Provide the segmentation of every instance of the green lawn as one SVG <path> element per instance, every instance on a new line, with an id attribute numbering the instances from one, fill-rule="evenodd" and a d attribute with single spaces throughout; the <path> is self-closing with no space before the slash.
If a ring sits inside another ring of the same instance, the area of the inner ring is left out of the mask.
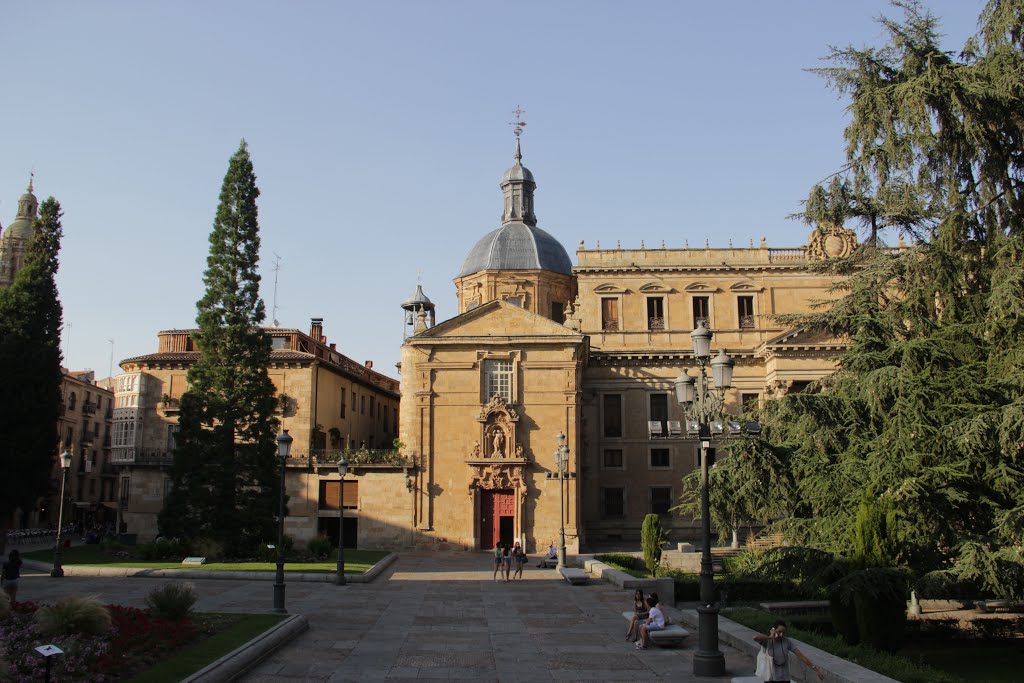
<path id="1" fill-rule="evenodd" d="M 165 561 L 147 562 L 127 559 L 103 553 L 97 545 L 81 545 L 66 549 L 62 552 L 62 564 L 68 566 L 74 565 L 148 569 L 199 569 L 213 571 L 262 571 L 271 572 L 277 570 L 274 562 L 220 562 L 201 565 L 183 565 L 179 562 L 169 562 Z M 360 574 L 365 572 L 390 553 L 386 551 L 373 551 L 345 550 L 345 574 Z M 291 571 L 331 573 L 336 572 L 336 561 L 285 563 L 285 571 Z M 53 549 L 47 549 L 25 553 L 22 557 L 49 563 L 53 562 Z"/>
<path id="2" fill-rule="evenodd" d="M 272 614 L 218 615 L 208 615 L 212 617 L 224 616 L 237 621 L 224 630 L 171 656 L 157 665 L 132 678 L 129 682 L 146 683 L 172 683 L 180 681 L 259 635 L 284 619 L 288 615 Z"/>

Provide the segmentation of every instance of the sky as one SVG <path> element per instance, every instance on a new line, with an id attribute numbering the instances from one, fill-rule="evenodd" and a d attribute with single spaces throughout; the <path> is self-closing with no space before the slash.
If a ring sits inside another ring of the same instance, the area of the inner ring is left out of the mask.
<path id="1" fill-rule="evenodd" d="M 157 351 L 158 330 L 193 327 L 217 201 L 227 164 L 243 137 L 249 145 L 260 191 L 262 293 L 271 322 L 277 256 L 276 320 L 307 332 L 311 317 L 324 317 L 324 333 L 345 355 L 395 377 L 403 332 L 401 304 L 420 282 L 442 321 L 456 314 L 454 279 L 474 242 L 501 224 L 500 175 L 513 163 L 513 109 L 524 109 L 523 162 L 535 175 L 537 224 L 560 240 L 575 264 L 576 246 L 669 247 L 758 243 L 762 235 L 773 248 L 806 245 L 808 226 L 786 217 L 798 211 L 812 186 L 842 166 L 846 103 L 809 69 L 822 66 L 831 46 L 882 45 L 878 15 L 901 15 L 883 0 L 671 1 L 382 1 L 56 2 L 6 3 L 0 11 L 4 37 L 0 49 L 0 226 L 10 224 L 31 172 L 39 199 L 54 195 L 64 209 L 59 289 L 64 311 L 64 364 L 105 378 L 121 359 Z M 982 0 L 934 0 L 925 3 L 942 21 L 946 49 L 957 52 L 975 29 Z"/>

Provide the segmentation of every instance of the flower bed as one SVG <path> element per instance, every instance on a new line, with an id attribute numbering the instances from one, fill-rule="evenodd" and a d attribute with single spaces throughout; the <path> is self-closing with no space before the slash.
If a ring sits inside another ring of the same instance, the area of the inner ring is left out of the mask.
<path id="1" fill-rule="evenodd" d="M 108 604 L 113 623 L 106 634 L 98 636 L 67 635 L 51 637 L 38 636 L 31 621 L 39 605 L 29 602 L 16 603 L 7 618 L 0 620 L 0 651 L 9 668 L 8 674 L 13 681 L 27 683 L 44 679 L 45 659 L 33 648 L 45 644 L 56 644 L 65 654 L 52 657 L 51 680 L 70 680 L 96 683 L 123 679 L 145 670 L 174 652 L 225 628 L 240 618 L 230 615 L 194 615 L 175 621 L 155 617 L 145 610 Z"/>

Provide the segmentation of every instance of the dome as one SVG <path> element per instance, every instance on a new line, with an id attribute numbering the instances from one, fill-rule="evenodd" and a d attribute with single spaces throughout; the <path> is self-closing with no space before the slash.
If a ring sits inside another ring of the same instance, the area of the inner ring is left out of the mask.
<path id="1" fill-rule="evenodd" d="M 27 190 L 19 199 L 17 216 L 7 227 L 4 236 L 16 239 L 30 240 L 32 233 L 34 220 L 37 214 L 38 202 L 34 193 L 31 180 Z"/>
<path id="2" fill-rule="evenodd" d="M 484 270 L 542 270 L 572 275 L 572 263 L 564 247 L 550 234 L 534 226 L 516 221 L 507 223 L 486 235 L 475 244 L 468 254 L 458 277 L 462 277 Z"/>
<path id="3" fill-rule="evenodd" d="M 527 168 L 523 166 L 517 161 L 516 164 L 507 170 L 502 177 L 501 184 L 504 184 L 511 181 L 522 181 L 535 182 L 532 172 Z"/>

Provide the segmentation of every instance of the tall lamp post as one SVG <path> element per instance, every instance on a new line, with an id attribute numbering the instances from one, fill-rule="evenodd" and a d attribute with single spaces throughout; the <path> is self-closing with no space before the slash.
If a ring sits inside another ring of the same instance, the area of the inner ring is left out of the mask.
<path id="1" fill-rule="evenodd" d="M 340 483 L 339 502 L 339 531 L 338 554 L 335 581 L 335 585 L 346 585 L 345 571 L 344 548 L 344 480 L 348 470 L 348 462 L 343 455 L 338 462 L 337 467 L 341 479 Z"/>
<path id="2" fill-rule="evenodd" d="M 566 436 L 560 430 L 556 437 L 557 441 L 557 448 L 555 453 L 555 457 L 560 489 L 560 543 L 557 552 L 557 568 L 566 567 L 565 517 L 564 490 L 567 471 L 569 450 L 566 444 Z"/>
<path id="3" fill-rule="evenodd" d="M 285 489 L 286 465 L 293 439 L 286 430 L 282 430 L 277 438 L 278 456 L 280 463 L 280 492 L 279 505 L 277 550 L 275 581 L 273 587 L 273 612 L 286 613 L 285 602 L 284 561 L 283 551 L 284 539 Z"/>
<path id="4" fill-rule="evenodd" d="M 64 572 L 62 565 L 62 547 L 63 541 L 62 537 L 63 517 L 63 512 L 67 474 L 71 466 L 72 460 L 72 454 L 66 449 L 60 454 L 61 468 L 61 481 L 60 500 L 57 531 L 53 565 L 50 574 L 51 577 L 64 577 Z"/>
<path id="5" fill-rule="evenodd" d="M 699 437 L 701 452 L 701 489 L 702 553 L 700 573 L 700 605 L 698 609 L 698 649 L 693 658 L 693 673 L 698 676 L 722 676 L 725 671 L 724 654 L 719 650 L 718 607 L 715 597 L 711 547 L 711 533 L 709 475 L 709 452 L 712 435 L 721 435 L 724 430 L 723 410 L 725 390 L 731 387 L 734 361 L 722 351 L 712 360 L 710 352 L 712 333 L 702 322 L 691 334 L 693 349 L 699 368 L 699 376 L 693 377 L 684 369 L 675 382 L 677 399 L 687 417 L 687 434 Z M 715 386 L 709 383 L 706 368 L 710 363 Z"/>

